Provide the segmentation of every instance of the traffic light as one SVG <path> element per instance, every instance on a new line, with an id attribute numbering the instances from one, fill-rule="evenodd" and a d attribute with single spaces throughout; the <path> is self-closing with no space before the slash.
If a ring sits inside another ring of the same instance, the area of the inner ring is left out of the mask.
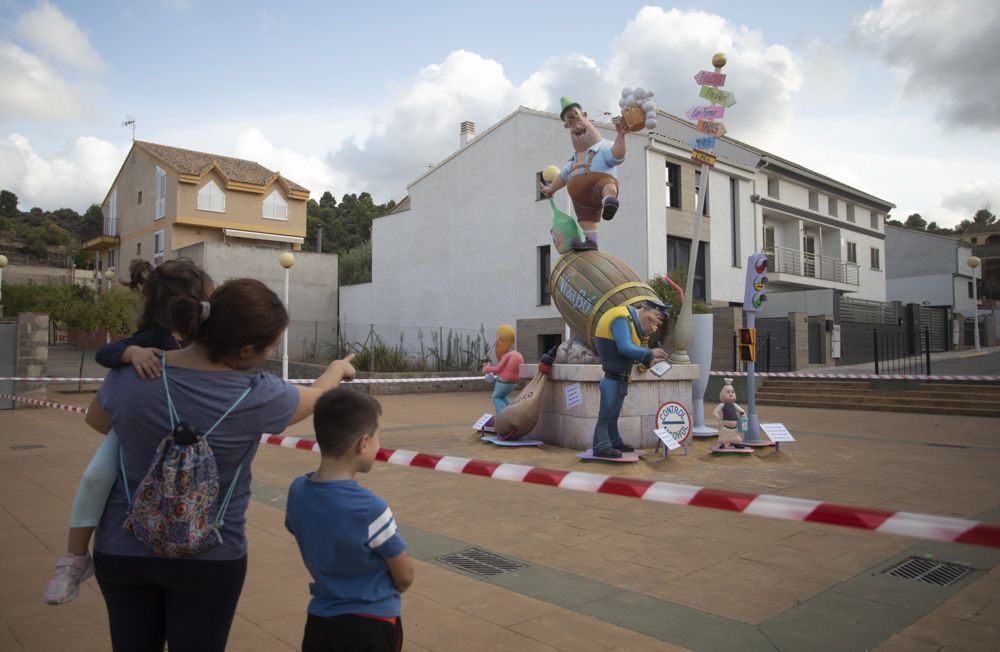
<path id="1" fill-rule="evenodd" d="M 762 253 L 754 253 L 748 257 L 745 292 L 743 310 L 747 312 L 756 312 L 760 310 L 764 301 L 766 301 L 766 287 L 767 279 L 766 274 L 768 262 L 767 256 Z"/>
<path id="2" fill-rule="evenodd" d="M 739 328 L 739 344 L 738 348 L 739 358 L 740 362 L 755 362 L 756 358 L 756 328 Z"/>

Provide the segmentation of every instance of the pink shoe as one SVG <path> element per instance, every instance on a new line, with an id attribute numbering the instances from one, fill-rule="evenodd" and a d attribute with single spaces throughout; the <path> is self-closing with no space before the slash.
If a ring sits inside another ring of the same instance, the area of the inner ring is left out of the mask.
<path id="1" fill-rule="evenodd" d="M 94 564 L 89 554 L 81 555 L 67 554 L 57 560 L 55 566 L 56 570 L 54 576 L 47 585 L 43 598 L 44 603 L 52 605 L 64 604 L 73 600 L 79 593 L 81 583 L 90 578 L 94 573 Z"/>

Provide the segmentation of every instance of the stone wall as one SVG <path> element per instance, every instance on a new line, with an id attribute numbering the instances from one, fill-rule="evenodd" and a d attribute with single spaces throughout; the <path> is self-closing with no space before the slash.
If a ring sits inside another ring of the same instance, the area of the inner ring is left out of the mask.
<path id="1" fill-rule="evenodd" d="M 18 317 L 17 323 L 16 346 L 16 376 L 31 377 L 42 377 L 47 375 L 49 327 L 49 314 L 27 313 L 21 313 Z M 15 394 L 24 394 L 44 387 L 43 383 L 35 382 L 17 381 L 15 385 Z"/>

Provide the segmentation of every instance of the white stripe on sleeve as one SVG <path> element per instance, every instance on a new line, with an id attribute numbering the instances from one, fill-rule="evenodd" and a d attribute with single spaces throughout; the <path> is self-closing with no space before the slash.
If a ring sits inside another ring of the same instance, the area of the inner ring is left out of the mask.
<path id="1" fill-rule="evenodd" d="M 370 539 L 389 522 L 394 518 L 390 508 L 387 507 L 385 511 L 374 521 L 369 525 L 368 532 L 368 537 Z"/>
<path id="2" fill-rule="evenodd" d="M 396 523 L 393 519 L 388 526 L 376 537 L 369 542 L 369 546 L 372 550 L 376 549 L 387 541 L 396 533 L 397 529 Z"/>

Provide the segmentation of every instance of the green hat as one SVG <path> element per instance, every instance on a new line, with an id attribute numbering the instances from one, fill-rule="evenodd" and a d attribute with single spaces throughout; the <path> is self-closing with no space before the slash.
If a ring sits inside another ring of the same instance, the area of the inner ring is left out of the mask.
<path id="1" fill-rule="evenodd" d="M 561 107 L 560 118 L 563 119 L 566 112 L 571 109 L 574 108 L 580 109 L 582 112 L 582 108 L 579 103 L 571 101 L 568 97 L 564 96 L 560 100 Z"/>

